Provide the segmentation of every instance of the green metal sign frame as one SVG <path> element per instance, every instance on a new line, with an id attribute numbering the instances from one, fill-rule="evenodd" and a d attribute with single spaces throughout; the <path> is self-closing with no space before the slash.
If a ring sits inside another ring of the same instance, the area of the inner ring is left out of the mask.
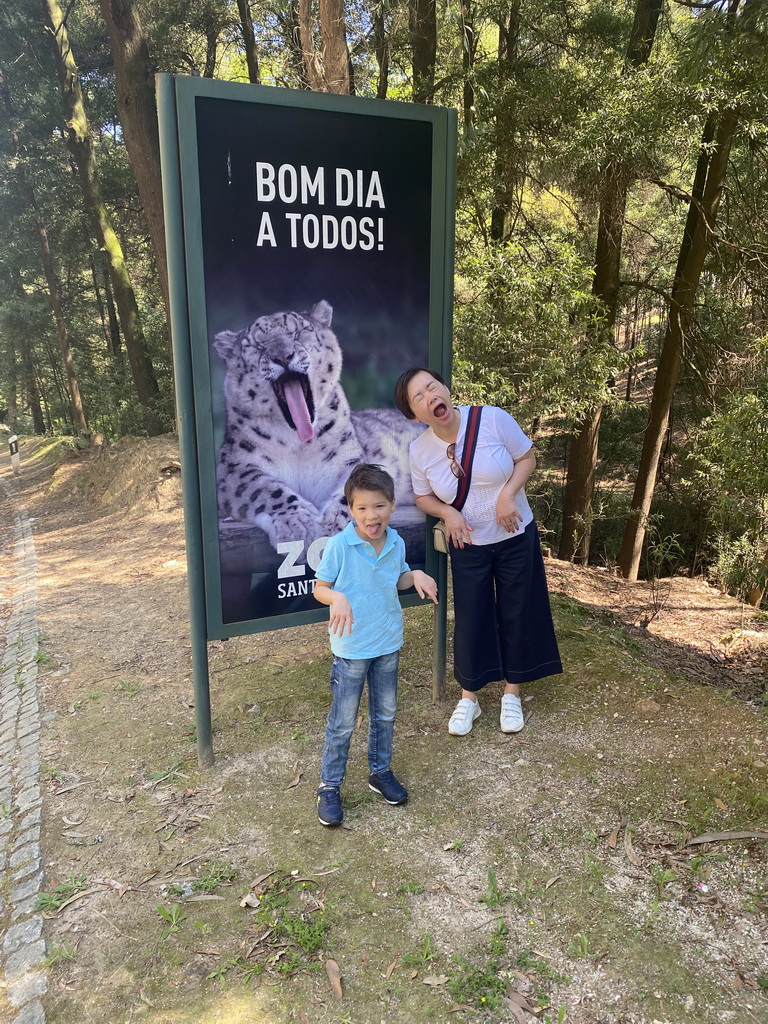
<path id="1" fill-rule="evenodd" d="M 201 764 L 212 764 L 206 641 L 323 620 L 328 609 L 307 610 L 233 622 L 223 622 L 219 540 L 215 525 L 217 521 L 215 470 L 218 443 L 211 413 L 212 386 L 209 356 L 199 168 L 198 101 L 216 100 L 226 105 L 258 104 L 286 110 L 302 110 L 429 123 L 432 129 L 429 312 L 429 363 L 450 379 L 452 316 L 456 134 L 457 112 L 451 109 L 249 85 L 185 76 L 159 75 L 157 82 L 178 426 L 181 452 L 193 664 L 198 726 L 198 750 Z M 426 569 L 437 578 L 442 602 L 436 613 L 435 680 L 444 679 L 447 561 L 426 544 Z M 404 597 L 403 604 L 421 603 L 416 596 Z"/>

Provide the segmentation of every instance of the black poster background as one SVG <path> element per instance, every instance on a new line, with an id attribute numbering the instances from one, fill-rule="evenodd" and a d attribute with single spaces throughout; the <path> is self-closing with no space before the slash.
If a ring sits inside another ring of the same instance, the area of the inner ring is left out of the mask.
<path id="1" fill-rule="evenodd" d="M 217 455 L 225 433 L 224 362 L 212 345 L 218 331 L 240 331 L 257 318 L 287 311 L 304 312 L 323 300 L 333 308 L 332 327 L 343 353 L 342 385 L 352 410 L 393 409 L 392 388 L 404 368 L 428 363 L 429 342 L 433 124 L 429 121 L 197 97 L 196 102 L 204 271 L 214 436 Z M 307 548 L 276 551 L 258 527 L 238 521 L 220 523 L 222 622 L 233 623 L 320 608 L 311 596 L 312 569 L 306 565 Z M 302 227 L 297 225 L 295 247 L 286 214 L 343 217 L 372 218 L 375 242 L 369 251 L 361 247 L 309 248 L 304 244 Z M 293 167 L 299 181 L 303 164 L 314 180 L 318 167 L 324 169 L 325 203 L 301 202 L 301 189 L 295 201 L 259 201 L 256 185 L 256 161 L 272 164 L 276 177 L 282 164 Z M 336 168 L 349 169 L 356 185 L 361 171 L 364 200 L 376 171 L 384 205 L 336 205 Z M 424 523 L 412 507 L 407 523 L 398 518 L 407 512 L 399 496 L 393 524 L 406 539 L 408 560 L 413 567 L 424 563 Z M 390 418 L 404 460 L 413 429 L 398 413 Z M 268 213 L 276 244 L 258 240 L 263 214 Z"/>

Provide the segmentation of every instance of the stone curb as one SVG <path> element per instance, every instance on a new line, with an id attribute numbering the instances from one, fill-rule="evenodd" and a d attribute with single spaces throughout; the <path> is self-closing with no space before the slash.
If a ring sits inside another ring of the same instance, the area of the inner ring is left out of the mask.
<path id="1" fill-rule="evenodd" d="M 12 605 L 6 633 L 0 644 L 0 660 L 5 670 L 0 678 L 0 761 L 4 766 L 0 782 L 0 890 L 8 895 L 0 907 L 0 972 L 5 984 L 4 998 L 15 1013 L 9 1024 L 45 1024 L 45 1013 L 40 998 L 47 990 L 42 914 L 33 910 L 36 897 L 43 887 L 40 829 L 42 795 L 40 787 L 40 711 L 38 701 L 38 667 L 35 657 L 38 647 L 36 555 L 31 527 L 25 510 L 13 508 L 10 488 L 0 479 L 0 493 L 13 530 L 14 577 L 11 585 Z"/>

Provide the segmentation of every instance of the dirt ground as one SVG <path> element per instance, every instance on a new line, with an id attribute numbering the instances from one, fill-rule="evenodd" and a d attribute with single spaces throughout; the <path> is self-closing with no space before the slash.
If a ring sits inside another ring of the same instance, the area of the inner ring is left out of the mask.
<path id="1" fill-rule="evenodd" d="M 765 686 L 768 679 L 768 619 L 696 579 L 631 585 L 603 570 L 546 563 L 566 669 L 562 677 L 529 687 L 527 727 L 518 739 L 499 734 L 493 695 L 470 737 L 456 742 L 444 730 L 449 708 L 431 703 L 429 609 L 408 611 L 395 765 L 413 794 L 406 808 L 388 808 L 364 788 L 364 723 L 359 730 L 345 793 L 346 827 L 327 831 L 316 822 L 313 801 L 327 702 L 328 641 L 322 624 L 210 644 L 215 768 L 202 774 L 196 764 L 183 528 L 176 441 L 168 437 L 66 455 L 54 474 L 43 442 L 25 443 L 23 477 L 9 484 L 35 527 L 40 628 L 46 885 L 74 888 L 72 903 L 50 910 L 46 924 L 51 976 L 46 1012 L 49 1022 L 337 1022 L 347 1024 L 432 1020 L 549 1021 L 561 1024 L 768 1023 L 768 841 L 750 835 L 768 827 Z M 322 920 L 319 944 L 308 933 Z"/>

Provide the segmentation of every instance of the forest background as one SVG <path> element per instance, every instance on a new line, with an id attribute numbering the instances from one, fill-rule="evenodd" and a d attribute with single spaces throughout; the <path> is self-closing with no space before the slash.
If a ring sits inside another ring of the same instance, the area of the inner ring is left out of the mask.
<path id="1" fill-rule="evenodd" d="M 459 108 L 454 389 L 461 400 L 508 407 L 535 440 L 544 468 L 533 487 L 537 514 L 555 554 L 579 564 L 617 564 L 624 575 L 700 574 L 759 607 L 768 578 L 768 147 L 768 0 L 379 0 L 72 0 L 64 10 L 55 0 L 15 0 L 0 10 L 0 418 L 16 433 L 155 435 L 175 427 L 154 74 L 160 71 Z"/>

